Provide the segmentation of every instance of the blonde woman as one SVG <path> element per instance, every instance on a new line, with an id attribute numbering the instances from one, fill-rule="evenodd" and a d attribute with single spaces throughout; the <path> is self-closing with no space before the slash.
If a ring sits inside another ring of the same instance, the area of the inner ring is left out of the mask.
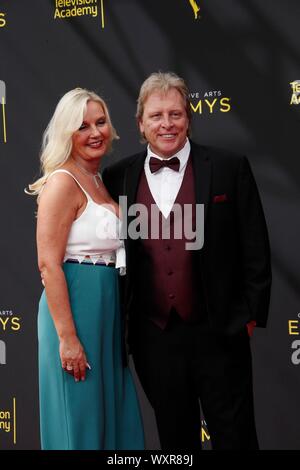
<path id="1" fill-rule="evenodd" d="M 77 88 L 65 94 L 59 102 L 44 135 L 41 157 L 42 177 L 29 186 L 29 192 L 38 196 L 37 238 L 38 262 L 45 288 L 40 299 L 38 319 L 40 413 L 41 443 L 43 449 L 79 450 L 144 449 L 143 432 L 137 397 L 129 369 L 122 364 L 122 338 L 118 284 L 119 271 L 125 269 L 125 257 L 123 245 L 119 238 L 120 211 L 118 206 L 112 199 L 103 184 L 98 172 L 101 159 L 109 150 L 113 139 L 118 137 L 112 125 L 106 104 L 98 95 L 85 89 Z"/>

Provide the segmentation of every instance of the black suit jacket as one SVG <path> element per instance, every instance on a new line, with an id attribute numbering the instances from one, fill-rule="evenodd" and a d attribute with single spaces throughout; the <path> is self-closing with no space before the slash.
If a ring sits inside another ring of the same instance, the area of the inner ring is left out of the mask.
<path id="1" fill-rule="evenodd" d="M 199 284 L 199 290 L 204 296 L 210 321 L 215 330 L 223 334 L 235 334 L 244 329 L 249 321 L 256 320 L 257 326 L 265 327 L 268 313 L 271 283 L 270 253 L 268 235 L 262 206 L 255 181 L 247 158 L 228 151 L 197 145 L 191 142 L 191 150 L 196 192 L 196 203 L 204 204 L 205 217 L 204 228 L 204 245 L 202 249 L 193 252 L 195 271 Z M 113 198 L 117 201 L 119 196 L 126 195 L 128 207 L 135 202 L 140 176 L 143 170 L 146 153 L 145 151 L 122 160 L 103 171 L 103 181 Z M 125 242 L 127 262 L 127 277 L 125 291 L 126 304 L 130 314 L 141 312 L 142 305 L 138 305 L 135 290 L 135 264 L 139 254 L 137 241 L 128 238 Z"/>

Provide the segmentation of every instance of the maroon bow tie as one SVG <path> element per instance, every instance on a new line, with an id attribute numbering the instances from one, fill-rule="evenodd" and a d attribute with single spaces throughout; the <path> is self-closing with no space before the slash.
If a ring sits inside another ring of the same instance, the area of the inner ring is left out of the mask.
<path id="1" fill-rule="evenodd" d="M 156 172 L 160 169 L 164 167 L 168 167 L 178 172 L 180 167 L 180 161 L 177 156 L 167 160 L 163 159 L 163 160 L 153 157 L 151 157 L 149 161 L 149 165 L 151 173 L 155 173 Z"/>

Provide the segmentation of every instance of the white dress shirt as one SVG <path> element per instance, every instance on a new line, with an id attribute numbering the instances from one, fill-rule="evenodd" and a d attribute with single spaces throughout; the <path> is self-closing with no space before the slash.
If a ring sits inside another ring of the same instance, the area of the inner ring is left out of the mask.
<path id="1" fill-rule="evenodd" d="M 149 167 L 149 163 L 151 156 L 160 160 L 165 160 L 152 152 L 149 145 L 147 149 L 147 156 L 145 160 L 144 168 L 150 191 L 158 207 L 166 219 L 168 217 L 174 204 L 182 183 L 191 147 L 188 138 L 183 148 L 167 160 L 174 157 L 178 158 L 180 162 L 180 167 L 178 172 L 168 167 L 164 167 L 152 174 Z"/>

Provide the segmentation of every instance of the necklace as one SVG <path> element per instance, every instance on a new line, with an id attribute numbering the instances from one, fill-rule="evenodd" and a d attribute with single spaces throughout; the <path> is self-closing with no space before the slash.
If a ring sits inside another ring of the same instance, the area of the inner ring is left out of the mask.
<path id="1" fill-rule="evenodd" d="M 95 184 L 98 189 L 100 186 L 98 181 L 97 178 L 101 180 L 101 178 L 98 172 L 94 173 L 91 172 L 87 170 L 81 165 L 73 158 L 72 159 L 74 163 L 79 169 L 81 171 L 85 174 L 93 178 Z"/>

